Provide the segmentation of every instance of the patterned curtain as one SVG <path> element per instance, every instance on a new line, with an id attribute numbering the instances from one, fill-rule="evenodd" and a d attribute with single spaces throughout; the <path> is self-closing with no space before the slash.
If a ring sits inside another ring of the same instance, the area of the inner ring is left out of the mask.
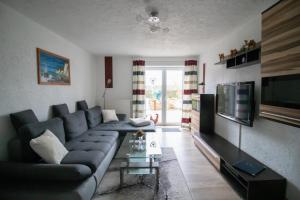
<path id="1" fill-rule="evenodd" d="M 184 78 L 184 84 L 183 99 L 182 118 L 182 127 L 186 128 L 190 128 L 191 119 L 192 103 L 192 99 L 191 97 L 193 93 L 198 93 L 198 83 L 197 78 L 198 80 L 197 71 L 197 60 L 187 60 L 185 61 Z"/>
<path id="2" fill-rule="evenodd" d="M 145 67 L 145 61 L 143 60 L 134 60 L 133 63 L 133 76 L 132 80 L 133 80 L 132 86 L 133 84 L 132 103 L 132 112 L 133 118 L 144 117 L 145 115 L 145 87 L 144 83 Z"/>

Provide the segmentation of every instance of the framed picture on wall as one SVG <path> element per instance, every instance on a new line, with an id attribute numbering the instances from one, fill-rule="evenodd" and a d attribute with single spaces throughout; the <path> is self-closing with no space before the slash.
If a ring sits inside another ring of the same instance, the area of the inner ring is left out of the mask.
<path id="1" fill-rule="evenodd" d="M 69 85 L 71 84 L 70 75 L 70 60 L 67 58 L 63 57 L 42 49 L 38 48 L 37 49 L 37 54 L 38 80 L 38 84 L 47 85 Z"/>

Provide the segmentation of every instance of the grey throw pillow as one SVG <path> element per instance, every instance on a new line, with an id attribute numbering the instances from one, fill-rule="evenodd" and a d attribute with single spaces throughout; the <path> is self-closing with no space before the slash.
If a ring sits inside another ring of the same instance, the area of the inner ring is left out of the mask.
<path id="1" fill-rule="evenodd" d="M 66 114 L 63 118 L 65 130 L 67 140 L 70 140 L 79 136 L 88 130 L 87 122 L 86 119 L 84 111 L 77 111 L 77 112 L 67 115 Z"/>
<path id="2" fill-rule="evenodd" d="M 85 111 L 85 114 L 87 119 L 88 127 L 91 128 L 92 128 L 100 124 L 102 121 L 101 107 L 100 106 L 96 106 L 92 108 Z"/>

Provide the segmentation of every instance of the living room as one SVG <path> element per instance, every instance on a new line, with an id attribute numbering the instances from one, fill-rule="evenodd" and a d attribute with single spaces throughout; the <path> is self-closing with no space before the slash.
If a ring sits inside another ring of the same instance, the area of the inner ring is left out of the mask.
<path id="1" fill-rule="evenodd" d="M 299 76 L 300 6 L 297 0 L 279 0 L 250 1 L 228 0 L 224 1 L 210 0 L 167 1 L 159 0 L 89 1 L 17 0 L 0 0 L 0 98 L 0 170 L 1 176 L 0 199 L 100 199 L 282 199 L 295 200 L 300 198 L 299 119 Z M 57 149 L 62 148 L 66 158 L 61 157 L 58 164 L 49 164 L 31 144 L 27 137 L 25 145 L 21 140 L 21 151 L 30 151 L 39 161 L 11 159 L 17 154 L 11 147 L 15 138 L 22 138 L 22 133 L 29 134 L 33 141 L 48 131 L 62 142 Z M 222 108 L 229 105 L 221 101 L 226 93 L 226 87 L 238 87 L 244 84 L 249 88 L 249 115 L 246 121 Z M 147 138 L 156 137 L 155 142 L 150 141 L 150 145 L 161 157 L 141 158 L 150 162 L 139 163 L 139 167 L 125 159 L 131 141 L 137 142 L 138 154 L 148 148 Z M 288 77 L 289 85 L 276 85 L 283 94 L 268 99 L 268 85 L 277 80 L 269 77 Z M 259 171 L 254 175 L 238 169 L 237 161 L 245 161 Z M 204 116 L 200 114 L 209 105 L 202 106 L 204 95 L 213 94 L 211 105 L 213 111 Z M 64 62 L 64 67 L 50 73 L 51 67 L 46 67 L 47 58 Z M 111 114 L 118 119 L 119 123 L 103 123 Z M 103 155 L 90 158 L 89 152 L 97 152 L 100 147 Z M 151 125 L 133 126 L 134 118 Z M 79 138 L 89 142 L 85 146 L 76 147 Z M 109 148 L 101 145 L 104 136 L 109 138 Z M 258 57 L 253 57 L 254 61 L 248 61 L 251 52 L 258 52 Z M 35 121 L 26 124 L 23 117 L 28 121 L 28 114 Z M 64 78 L 55 83 L 55 75 Z M 78 128 L 85 135 L 76 136 Z M 80 154 L 69 155 L 76 148 Z M 133 136 L 140 136 L 141 141 L 133 140 Z M 16 129 L 16 121 L 24 126 Z M 94 139 L 87 135 L 99 133 Z M 57 136 L 55 130 L 66 133 Z M 21 116 L 19 112 L 30 111 Z M 87 125 L 78 125 L 76 120 Z M 129 165 L 123 166 L 120 159 Z M 147 148 L 141 145 L 145 140 Z M 134 174 L 134 169 L 138 169 L 138 174 Z M 95 144 L 89 145 L 91 139 Z"/>

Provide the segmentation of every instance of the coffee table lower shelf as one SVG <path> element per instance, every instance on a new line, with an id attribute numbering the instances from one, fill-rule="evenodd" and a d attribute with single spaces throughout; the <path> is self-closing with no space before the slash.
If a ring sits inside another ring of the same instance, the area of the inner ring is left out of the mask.
<path id="1" fill-rule="evenodd" d="M 120 166 L 120 187 L 122 188 L 124 184 L 124 173 L 131 175 L 133 174 L 135 175 L 139 175 L 141 176 L 151 174 L 155 175 L 156 184 L 155 185 L 155 191 L 157 192 L 159 189 L 159 162 L 122 162 Z"/>

